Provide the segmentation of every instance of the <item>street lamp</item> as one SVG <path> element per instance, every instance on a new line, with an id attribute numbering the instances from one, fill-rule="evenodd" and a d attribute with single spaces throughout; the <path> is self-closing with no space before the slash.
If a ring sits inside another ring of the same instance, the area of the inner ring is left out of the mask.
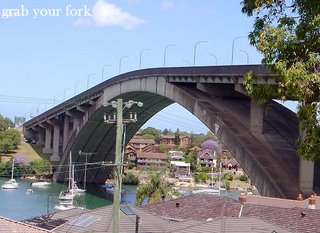
<path id="1" fill-rule="evenodd" d="M 196 51 L 198 44 L 203 43 L 207 43 L 210 41 L 199 41 L 195 43 L 194 48 L 193 64 L 193 66 L 195 66 L 196 60 Z"/>
<path id="2" fill-rule="evenodd" d="M 121 58 L 120 56 L 119 65 L 119 74 L 121 74 L 121 68 L 122 60 L 125 58 L 129 58 L 129 56 L 122 56 Z"/>
<path id="3" fill-rule="evenodd" d="M 217 59 L 216 55 L 215 55 L 211 53 L 207 54 L 215 58 L 215 65 L 217 65 Z"/>
<path id="4" fill-rule="evenodd" d="M 189 66 L 191 66 L 191 62 L 187 60 L 180 60 L 185 63 Z"/>
<path id="5" fill-rule="evenodd" d="M 249 64 L 249 56 L 248 52 L 247 52 L 243 50 L 238 50 L 241 52 L 245 53 L 246 57 L 247 64 Z"/>
<path id="6" fill-rule="evenodd" d="M 141 68 L 142 54 L 144 51 L 147 51 L 151 49 L 142 49 L 140 52 L 139 66 L 139 70 Z"/>
<path id="7" fill-rule="evenodd" d="M 74 85 L 74 95 L 76 95 L 77 84 L 81 82 L 82 81 L 76 81 Z"/>
<path id="8" fill-rule="evenodd" d="M 53 103 L 54 107 L 56 102 L 56 97 L 59 96 L 59 93 L 58 93 L 54 95 L 54 105 Z"/>
<path id="9" fill-rule="evenodd" d="M 169 44 L 165 46 L 164 53 L 164 61 L 163 65 L 165 68 L 166 64 L 166 56 L 167 48 L 172 46 L 176 46 L 176 44 Z"/>
<path id="10" fill-rule="evenodd" d="M 89 89 L 89 80 L 91 76 L 95 75 L 95 73 L 90 73 L 87 78 L 87 89 Z"/>
<path id="11" fill-rule="evenodd" d="M 244 36 L 239 36 L 235 38 L 234 38 L 232 42 L 232 50 L 231 61 L 231 65 L 233 65 L 234 48 L 235 42 L 235 41 L 240 38 L 247 38 Z"/>
<path id="12" fill-rule="evenodd" d="M 104 79 L 104 68 L 106 67 L 110 67 L 112 65 L 104 65 L 102 68 L 102 80 L 101 80 L 103 83 Z"/>
<path id="13" fill-rule="evenodd" d="M 65 99 L 65 94 L 67 90 L 70 90 L 70 88 L 66 88 L 65 90 L 64 88 L 63 97 L 63 102 Z"/>

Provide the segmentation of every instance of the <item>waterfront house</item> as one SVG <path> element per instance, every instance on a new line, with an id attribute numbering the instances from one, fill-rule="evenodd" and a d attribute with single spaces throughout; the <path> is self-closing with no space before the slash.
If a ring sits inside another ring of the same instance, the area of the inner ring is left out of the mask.
<path id="1" fill-rule="evenodd" d="M 215 151 L 213 152 L 212 152 L 209 150 L 203 150 L 199 152 L 198 153 L 197 163 L 201 165 L 203 167 L 216 167 L 217 161 L 217 159 Z"/>
<path id="2" fill-rule="evenodd" d="M 168 158 L 166 154 L 165 153 L 161 153 L 147 152 L 138 151 L 136 152 L 137 162 L 137 167 L 153 167 L 164 168 L 168 166 Z"/>

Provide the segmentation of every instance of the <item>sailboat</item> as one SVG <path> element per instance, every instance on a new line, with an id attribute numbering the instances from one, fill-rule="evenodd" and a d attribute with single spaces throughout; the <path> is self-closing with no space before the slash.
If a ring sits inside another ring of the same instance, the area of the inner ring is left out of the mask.
<path id="1" fill-rule="evenodd" d="M 13 157 L 12 164 L 11 178 L 10 180 L 5 182 L 1 187 L 4 189 L 16 189 L 20 186 L 19 185 L 13 177 L 14 171 L 14 159 Z"/>
<path id="2" fill-rule="evenodd" d="M 73 191 L 74 181 L 73 176 L 74 178 L 74 172 L 72 168 L 71 161 L 72 163 L 72 156 L 70 151 L 70 161 L 69 168 L 68 185 L 68 189 L 64 191 L 61 191 L 59 195 L 59 200 L 73 200 L 74 195 Z"/>
<path id="3" fill-rule="evenodd" d="M 74 175 L 74 165 L 72 165 L 72 175 L 73 173 L 72 181 L 73 185 L 72 183 L 72 189 L 74 194 L 80 194 L 86 192 L 85 186 L 86 180 L 85 178 L 84 181 L 84 189 L 79 188 L 76 181 L 75 182 Z M 86 173 L 85 176 L 86 178 Z"/>
<path id="4" fill-rule="evenodd" d="M 209 186 L 203 189 L 197 190 L 192 191 L 193 194 L 199 193 L 203 193 L 210 194 L 218 195 L 220 196 L 222 190 L 226 190 L 220 187 L 221 185 L 221 162 L 220 164 L 219 181 L 219 187 L 217 188 L 213 187 L 213 166 L 210 168 L 212 168 L 211 173 L 211 186 Z"/>

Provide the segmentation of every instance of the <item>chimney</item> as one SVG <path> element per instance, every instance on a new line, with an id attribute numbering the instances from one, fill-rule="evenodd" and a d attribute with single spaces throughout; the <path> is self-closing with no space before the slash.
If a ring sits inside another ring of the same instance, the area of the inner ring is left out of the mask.
<path id="1" fill-rule="evenodd" d="M 300 192 L 297 198 L 298 201 L 303 201 L 303 198 L 301 193 Z"/>
<path id="2" fill-rule="evenodd" d="M 243 204 L 246 203 L 247 199 L 247 195 L 245 193 L 241 193 L 239 197 L 240 204 L 241 203 Z"/>
<path id="3" fill-rule="evenodd" d="M 315 205 L 316 201 L 316 197 L 314 195 L 310 195 L 312 196 L 309 198 L 309 203 L 308 208 L 311 209 L 315 209 L 316 208 Z"/>

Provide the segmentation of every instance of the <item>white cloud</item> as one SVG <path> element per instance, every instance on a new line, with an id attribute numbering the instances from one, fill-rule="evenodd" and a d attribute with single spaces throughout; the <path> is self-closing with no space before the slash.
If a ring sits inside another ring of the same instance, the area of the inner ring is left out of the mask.
<path id="1" fill-rule="evenodd" d="M 165 0 L 163 1 L 162 1 L 161 5 L 161 9 L 165 10 L 172 9 L 176 6 L 174 5 L 173 1 L 169 0 Z"/>
<path id="2" fill-rule="evenodd" d="M 146 24 L 147 22 L 145 20 L 132 15 L 113 4 L 106 2 L 108 1 L 102 0 L 97 0 L 95 4 L 92 9 L 92 21 L 93 25 L 101 27 L 112 26 L 118 26 L 122 27 L 126 29 L 132 29 L 137 26 L 142 24 Z"/>

